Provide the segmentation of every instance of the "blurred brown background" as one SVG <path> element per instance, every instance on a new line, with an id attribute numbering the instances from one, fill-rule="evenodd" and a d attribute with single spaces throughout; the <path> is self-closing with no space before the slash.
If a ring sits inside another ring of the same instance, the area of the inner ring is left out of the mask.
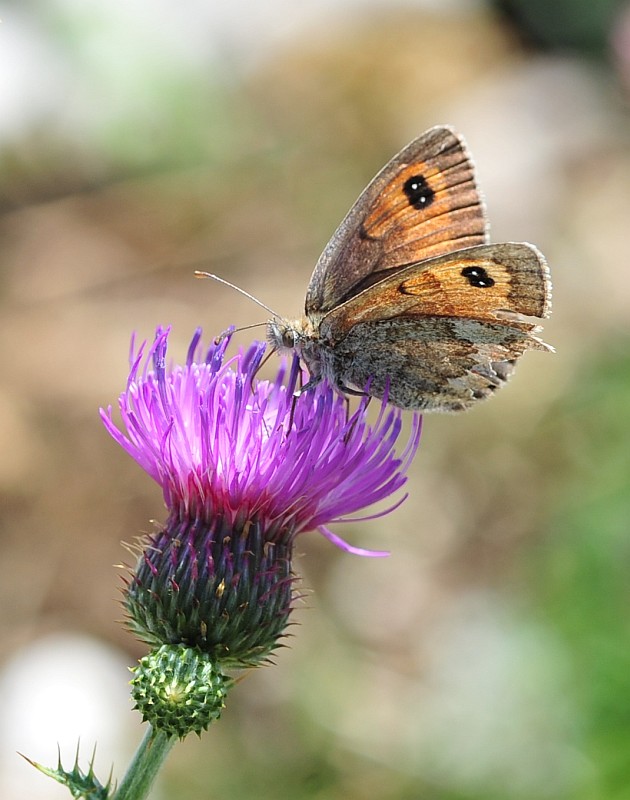
<path id="1" fill-rule="evenodd" d="M 630 798 L 630 265 L 627 253 L 630 222 L 630 4 L 588 0 L 475 2 L 205 3 L 30 1 L 0 3 L 0 334 L 3 367 L 0 380 L 1 593 L 0 788 L 6 800 L 67 796 L 20 760 L 15 750 L 54 765 L 58 739 L 69 767 L 79 736 L 84 766 L 96 740 L 98 775 L 122 774 L 142 731 L 126 700 L 126 667 L 145 651 L 120 624 L 118 563 L 127 559 L 121 540 L 129 541 L 164 515 L 160 491 L 107 436 L 96 414 L 124 389 L 130 333 L 151 338 L 156 324 L 173 324 L 172 355 L 181 359 L 197 324 L 211 337 L 228 326 L 264 322 L 264 312 L 224 286 L 194 281 L 194 268 L 216 271 L 287 316 L 299 314 L 312 265 L 339 221 L 371 176 L 405 143 L 433 124 L 450 123 L 464 134 L 476 160 L 495 240 L 533 241 L 547 254 L 554 281 L 554 314 L 544 330 L 557 355 L 527 354 L 507 390 L 464 416 L 426 416 L 423 441 L 408 483 L 409 500 L 390 517 L 341 531 L 359 545 L 391 548 L 391 558 L 373 561 L 345 555 L 315 535 L 301 539 L 299 567 L 310 593 L 290 645 L 271 667 L 253 672 L 232 694 L 223 718 L 205 737 L 175 747 L 155 796 L 183 798 L 413 799 Z"/>

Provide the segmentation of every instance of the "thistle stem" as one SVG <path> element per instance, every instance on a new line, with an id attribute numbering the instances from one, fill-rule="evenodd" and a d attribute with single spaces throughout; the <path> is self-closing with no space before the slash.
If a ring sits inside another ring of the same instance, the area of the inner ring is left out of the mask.
<path id="1" fill-rule="evenodd" d="M 160 731 L 156 731 L 149 725 L 146 735 L 138 748 L 130 765 L 112 800 L 144 800 L 147 796 L 153 782 L 168 753 L 176 740 L 176 736 L 170 736 Z"/>

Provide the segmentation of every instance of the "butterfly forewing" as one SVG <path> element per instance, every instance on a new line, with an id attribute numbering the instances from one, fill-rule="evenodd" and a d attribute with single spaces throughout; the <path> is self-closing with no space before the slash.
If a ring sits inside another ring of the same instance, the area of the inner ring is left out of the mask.
<path id="1" fill-rule="evenodd" d="M 481 322 L 500 323 L 522 329 L 535 327 L 519 319 L 519 315 L 547 317 L 550 309 L 550 281 L 545 260 L 537 248 L 525 243 L 501 243 L 470 248 L 429 260 L 406 266 L 355 296 L 327 314 L 321 324 L 321 334 L 326 341 L 333 343 L 341 341 L 356 324 L 403 318 L 437 317 L 470 318 Z"/>
<path id="2" fill-rule="evenodd" d="M 473 165 L 462 139 L 448 127 L 435 127 L 416 139 L 391 160 L 363 192 L 330 241 L 316 265 L 307 293 L 305 306 L 307 316 L 317 316 L 329 311 L 373 284 L 405 265 L 483 243 L 487 240 L 487 227 L 483 203 L 476 185 Z"/>

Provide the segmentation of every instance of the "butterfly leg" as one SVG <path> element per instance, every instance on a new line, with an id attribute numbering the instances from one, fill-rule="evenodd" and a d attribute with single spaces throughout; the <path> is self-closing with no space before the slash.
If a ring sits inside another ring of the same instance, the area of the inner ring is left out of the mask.
<path id="1" fill-rule="evenodd" d="M 311 376 L 307 383 L 300 387 L 295 389 L 293 393 L 294 398 L 298 397 L 305 392 L 306 392 L 318 385 L 322 379 L 322 376 Z"/>
<path id="2" fill-rule="evenodd" d="M 291 407 L 289 417 L 289 423 L 287 429 L 287 434 L 291 432 L 294 422 L 294 418 L 296 406 L 299 395 L 295 392 L 294 392 L 291 399 Z"/>
<path id="3" fill-rule="evenodd" d="M 363 391 L 356 390 L 342 384 L 338 384 L 337 389 L 342 393 L 347 396 L 353 396 L 362 397 L 369 396 L 367 392 Z"/>
<path id="4" fill-rule="evenodd" d="M 289 420 L 288 431 L 292 430 L 296 406 L 298 399 L 302 394 L 320 383 L 321 379 L 321 376 L 312 376 L 306 384 L 295 388 L 292 395 L 292 400 Z M 300 381 L 301 379 L 301 371 L 300 373 Z"/>

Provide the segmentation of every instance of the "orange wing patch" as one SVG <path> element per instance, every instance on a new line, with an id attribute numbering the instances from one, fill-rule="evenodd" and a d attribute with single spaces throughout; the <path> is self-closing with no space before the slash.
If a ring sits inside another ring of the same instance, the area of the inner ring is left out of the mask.
<path id="1" fill-rule="evenodd" d="M 510 297 L 511 275 L 505 266 L 484 258 L 463 258 L 431 266 L 401 282 L 397 290 L 402 294 L 416 298 L 418 311 L 425 315 L 463 317 L 487 321 L 496 321 L 496 311 L 505 310 L 523 313 L 520 306 L 516 308 Z"/>
<path id="2" fill-rule="evenodd" d="M 361 226 L 363 236 L 382 241 L 384 254 L 379 267 L 383 268 L 433 257 L 484 242 L 486 226 L 482 204 L 476 187 L 472 165 L 463 150 L 459 149 L 450 154 L 443 154 L 439 163 L 418 161 L 405 166 L 382 190 Z"/>
<path id="3" fill-rule="evenodd" d="M 481 246 L 411 265 L 373 285 L 328 314 L 322 322 L 321 333 L 332 341 L 340 341 L 355 324 L 405 317 L 441 317 L 462 318 L 483 322 L 503 322 L 514 327 L 533 328 L 529 323 L 519 320 L 517 315 L 546 317 L 550 309 L 550 284 L 547 268 L 542 255 L 529 244 L 506 243 Z"/>

